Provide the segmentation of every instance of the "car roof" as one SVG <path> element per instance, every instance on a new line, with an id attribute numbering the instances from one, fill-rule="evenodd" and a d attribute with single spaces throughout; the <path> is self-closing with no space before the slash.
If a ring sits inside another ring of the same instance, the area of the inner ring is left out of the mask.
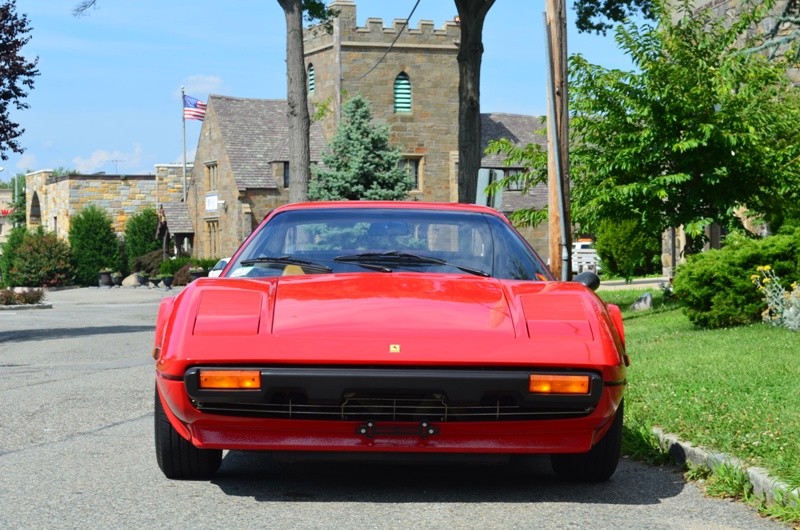
<path id="1" fill-rule="evenodd" d="M 304 209 L 364 209 L 375 208 L 421 210 L 459 211 L 463 212 L 484 213 L 505 217 L 502 213 L 490 207 L 473 204 L 414 201 L 320 201 L 314 202 L 291 203 L 281 206 L 272 211 L 276 213 L 280 211 Z"/>

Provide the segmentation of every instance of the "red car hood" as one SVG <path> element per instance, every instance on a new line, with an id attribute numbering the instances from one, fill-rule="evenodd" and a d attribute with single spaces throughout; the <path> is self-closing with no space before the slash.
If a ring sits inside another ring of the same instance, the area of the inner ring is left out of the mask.
<path id="1" fill-rule="evenodd" d="M 264 362 L 327 364 L 376 364 L 399 363 L 419 365 L 527 365 L 557 361 L 560 365 L 586 366 L 595 355 L 604 358 L 593 362 L 617 363 L 610 322 L 600 299 L 578 283 L 514 281 L 472 276 L 413 273 L 368 273 L 294 276 L 254 280 L 229 278 L 196 280 L 171 301 L 162 302 L 156 334 L 162 349 L 159 366 L 180 373 L 189 364 L 205 362 L 247 363 Z"/>
<path id="2" fill-rule="evenodd" d="M 347 336 L 364 338 L 461 336 L 472 334 L 494 334 L 500 337 L 514 337 L 515 333 L 508 302 L 501 284 L 498 280 L 466 278 L 457 275 L 389 274 L 360 274 L 356 275 L 318 275 L 279 281 L 276 293 L 272 331 L 275 336 Z"/>

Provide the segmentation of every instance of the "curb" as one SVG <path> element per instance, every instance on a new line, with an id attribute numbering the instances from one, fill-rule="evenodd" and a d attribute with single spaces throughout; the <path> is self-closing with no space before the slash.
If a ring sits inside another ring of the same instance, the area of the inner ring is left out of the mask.
<path id="1" fill-rule="evenodd" d="M 680 465 L 684 465 L 688 462 L 696 466 L 704 466 L 711 469 L 723 464 L 738 468 L 746 473 L 753 488 L 754 495 L 765 500 L 768 505 L 776 504 L 780 500 L 788 506 L 800 507 L 800 488 L 793 489 L 787 484 L 769 476 L 766 469 L 758 467 L 747 467 L 738 459 L 722 453 L 708 451 L 678 439 L 675 435 L 663 432 L 659 427 L 654 427 L 652 431 L 659 441 L 660 446 Z"/>
<path id="2" fill-rule="evenodd" d="M 46 303 L 41 303 L 39 304 L 28 304 L 6 305 L 0 305 L 0 311 L 5 310 L 22 310 L 45 309 L 52 309 L 52 304 Z"/>

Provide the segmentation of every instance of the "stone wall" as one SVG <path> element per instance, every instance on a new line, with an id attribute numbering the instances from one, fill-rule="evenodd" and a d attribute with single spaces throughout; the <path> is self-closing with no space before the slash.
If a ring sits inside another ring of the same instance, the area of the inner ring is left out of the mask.
<path id="1" fill-rule="evenodd" d="M 101 174 L 85 175 L 75 174 L 54 176 L 49 169 L 26 174 L 26 224 L 30 229 L 41 225 L 45 230 L 55 232 L 58 237 L 67 240 L 71 219 L 85 207 L 92 204 L 104 209 L 110 215 L 113 230 L 120 235 L 124 234 L 125 226 L 130 217 L 148 207 L 156 209 L 160 203 L 180 201 L 183 191 L 182 179 L 183 167 L 176 165 L 157 165 L 156 174 L 140 175 L 115 175 Z"/>

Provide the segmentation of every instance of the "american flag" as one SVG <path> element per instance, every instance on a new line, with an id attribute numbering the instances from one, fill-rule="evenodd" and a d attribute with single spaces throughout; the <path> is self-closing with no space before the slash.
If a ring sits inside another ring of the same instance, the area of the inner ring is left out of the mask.
<path id="1" fill-rule="evenodd" d="M 184 102 L 184 111 L 183 113 L 184 119 L 193 119 L 203 121 L 207 104 L 193 97 L 186 95 L 183 96 Z"/>

